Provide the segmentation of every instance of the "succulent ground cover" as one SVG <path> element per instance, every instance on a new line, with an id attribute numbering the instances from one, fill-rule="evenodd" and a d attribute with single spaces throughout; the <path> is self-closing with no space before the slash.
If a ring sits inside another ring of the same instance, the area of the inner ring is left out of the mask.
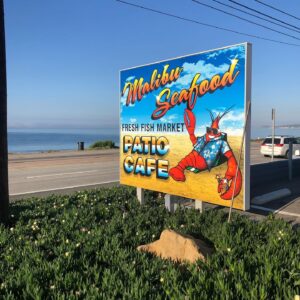
<path id="1" fill-rule="evenodd" d="M 11 204 L 9 222 L 0 226 L 0 298 L 17 299 L 186 299 L 293 299 L 295 295 L 300 294 L 300 231 L 281 220 L 275 220 L 272 216 L 261 222 L 255 222 L 238 214 L 234 214 L 232 224 L 226 224 L 226 214 L 219 209 L 209 210 L 201 214 L 195 210 L 179 209 L 173 214 L 166 211 L 161 200 L 157 199 L 157 194 L 148 192 L 146 205 L 140 206 L 136 199 L 134 188 L 115 188 L 81 192 L 66 196 L 53 196 L 43 199 L 32 199 Z M 180 264 L 162 260 L 150 254 L 136 251 L 136 246 L 156 240 L 164 228 L 171 228 L 203 239 L 215 247 L 215 252 L 206 263 L 199 261 L 194 264 Z"/>
<path id="2" fill-rule="evenodd" d="M 115 143 L 113 141 L 107 140 L 105 141 L 97 141 L 90 145 L 89 148 L 90 149 L 111 149 L 116 148 Z"/>

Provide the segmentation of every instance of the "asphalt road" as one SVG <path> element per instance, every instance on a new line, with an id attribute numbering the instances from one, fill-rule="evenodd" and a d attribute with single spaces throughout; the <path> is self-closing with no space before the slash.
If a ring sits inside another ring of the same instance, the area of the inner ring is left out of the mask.
<path id="1" fill-rule="evenodd" d="M 260 147 L 261 143 L 259 142 L 251 142 L 250 159 L 251 166 L 252 165 L 257 164 L 266 163 L 271 161 L 271 157 L 264 157 L 260 152 Z M 280 157 L 274 157 L 274 161 L 280 161 L 285 160 L 284 158 Z"/>
<path id="2" fill-rule="evenodd" d="M 119 150 L 90 151 L 82 152 L 69 151 L 48 153 L 26 154 L 15 154 L 9 155 L 9 177 L 10 199 L 14 199 L 32 195 L 42 195 L 64 190 L 66 192 L 83 189 L 86 187 L 90 187 L 102 185 L 109 185 L 119 180 L 119 163 L 118 156 Z"/>
<path id="3" fill-rule="evenodd" d="M 76 152 L 78 151 L 66 151 L 46 153 L 26 154 L 9 154 L 9 172 L 10 194 L 11 199 L 22 198 L 33 195 L 43 195 L 57 192 L 61 193 L 62 191 L 66 192 L 83 189 L 87 187 L 95 187 L 101 185 L 110 185 L 119 181 L 119 149 L 112 150 L 90 151 Z M 259 143 L 251 142 L 251 164 L 255 164 L 265 162 L 269 162 L 271 158 L 266 158 L 259 153 Z M 279 160 L 284 160 L 280 157 Z"/>

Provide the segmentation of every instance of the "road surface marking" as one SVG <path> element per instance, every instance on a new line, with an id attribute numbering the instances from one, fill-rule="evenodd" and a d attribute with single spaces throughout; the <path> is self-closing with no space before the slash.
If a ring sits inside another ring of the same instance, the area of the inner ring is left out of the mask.
<path id="1" fill-rule="evenodd" d="M 48 174 L 32 176 L 27 176 L 26 179 L 40 178 L 43 177 L 59 176 L 70 175 L 76 174 L 93 173 L 99 171 L 97 170 L 92 170 L 88 171 L 81 171 L 65 173 L 60 173 Z"/>
<path id="2" fill-rule="evenodd" d="M 251 205 L 251 208 L 257 209 L 265 211 L 272 212 L 276 214 L 280 214 L 290 216 L 300 217 L 300 214 L 299 214 L 288 212 L 283 211 L 279 209 L 276 210 L 274 209 L 264 207 L 255 205 Z"/>
<path id="3" fill-rule="evenodd" d="M 72 186 L 67 186 L 58 188 L 43 190 L 39 190 L 26 192 L 11 194 L 8 196 L 19 196 L 29 194 L 39 193 L 55 191 L 67 189 L 69 189 L 81 187 L 87 187 L 96 185 L 100 185 L 114 183 L 119 183 L 119 181 L 114 180 L 112 181 L 101 182 L 89 184 L 78 185 Z"/>

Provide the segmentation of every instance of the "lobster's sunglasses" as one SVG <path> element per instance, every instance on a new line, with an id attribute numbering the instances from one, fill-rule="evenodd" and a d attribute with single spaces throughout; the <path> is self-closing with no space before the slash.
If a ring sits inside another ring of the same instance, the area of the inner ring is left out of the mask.
<path id="1" fill-rule="evenodd" d="M 206 131 L 209 135 L 210 133 L 214 134 L 218 134 L 219 130 L 218 132 L 218 129 L 209 127 L 206 127 Z"/>

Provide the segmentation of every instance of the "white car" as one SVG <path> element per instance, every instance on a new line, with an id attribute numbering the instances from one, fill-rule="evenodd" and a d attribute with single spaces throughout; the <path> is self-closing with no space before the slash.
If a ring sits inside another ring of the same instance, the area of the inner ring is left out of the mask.
<path id="1" fill-rule="evenodd" d="M 300 140 L 299 136 L 298 138 L 291 136 L 275 136 L 274 139 L 274 156 L 282 156 L 287 158 L 288 157 L 289 147 L 289 142 L 292 138 L 293 144 L 293 155 L 299 153 L 300 149 Z M 272 154 L 272 136 L 267 136 L 261 145 L 260 152 L 265 156 L 271 156 Z"/>

